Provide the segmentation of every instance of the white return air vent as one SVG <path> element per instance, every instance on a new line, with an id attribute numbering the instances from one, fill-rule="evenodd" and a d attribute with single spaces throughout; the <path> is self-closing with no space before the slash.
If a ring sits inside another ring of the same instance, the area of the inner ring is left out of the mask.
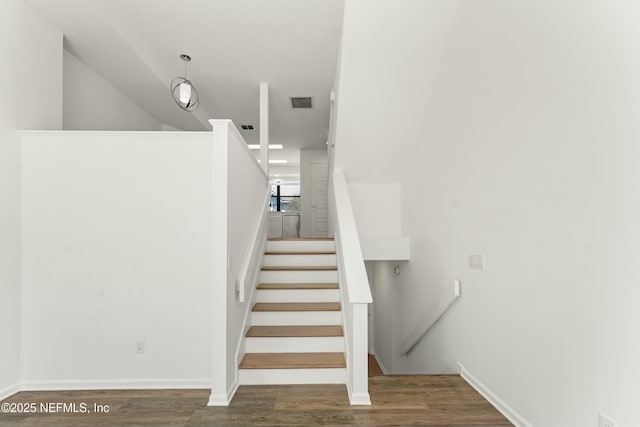
<path id="1" fill-rule="evenodd" d="M 291 102 L 291 108 L 296 109 L 312 109 L 313 107 L 313 97 L 292 97 L 290 98 Z"/>

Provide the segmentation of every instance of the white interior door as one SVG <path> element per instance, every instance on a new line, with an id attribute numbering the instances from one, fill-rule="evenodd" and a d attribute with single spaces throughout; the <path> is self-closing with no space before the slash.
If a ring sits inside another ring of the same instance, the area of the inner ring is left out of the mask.
<path id="1" fill-rule="evenodd" d="M 311 191 L 311 237 L 328 237 L 328 163 L 313 163 L 310 165 Z"/>

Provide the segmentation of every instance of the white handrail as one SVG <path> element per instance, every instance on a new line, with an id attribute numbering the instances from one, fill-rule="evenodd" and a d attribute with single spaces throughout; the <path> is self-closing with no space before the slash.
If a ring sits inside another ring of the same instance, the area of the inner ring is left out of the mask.
<path id="1" fill-rule="evenodd" d="M 404 344 L 401 348 L 403 349 L 401 353 L 402 357 L 406 357 L 414 350 L 417 345 L 430 331 L 435 325 L 444 315 L 453 304 L 460 297 L 460 283 L 456 281 L 453 294 L 446 300 L 433 310 L 429 312 L 427 316 L 420 322 L 416 326 L 409 335 Z M 426 328 L 421 327 L 426 324 Z"/>
<path id="2" fill-rule="evenodd" d="M 336 230 L 339 235 L 339 239 L 337 243 L 341 245 L 341 255 L 344 261 L 345 271 L 344 271 L 349 299 L 350 303 L 372 303 L 372 298 L 363 257 L 355 219 L 349 195 L 347 183 L 344 175 L 341 169 L 335 168 L 333 175 L 333 186 L 335 202 L 336 226 Z"/>
<path id="3" fill-rule="evenodd" d="M 268 186 L 263 202 L 257 212 L 253 227 L 245 253 L 242 262 L 236 284 L 240 302 L 245 302 L 246 296 L 250 294 L 248 287 L 254 285 L 254 279 L 260 266 L 258 260 L 261 254 L 262 244 L 266 237 L 267 208 L 269 199 L 271 195 L 271 188 Z M 252 265 L 255 267 L 250 271 Z"/>

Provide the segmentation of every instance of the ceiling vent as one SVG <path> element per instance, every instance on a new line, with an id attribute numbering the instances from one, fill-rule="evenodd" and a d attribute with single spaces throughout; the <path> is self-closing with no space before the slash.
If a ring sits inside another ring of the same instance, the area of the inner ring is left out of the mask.
<path id="1" fill-rule="evenodd" d="M 294 109 L 309 109 L 313 108 L 313 98 L 311 97 L 292 97 L 290 98 L 291 102 L 291 107 Z"/>

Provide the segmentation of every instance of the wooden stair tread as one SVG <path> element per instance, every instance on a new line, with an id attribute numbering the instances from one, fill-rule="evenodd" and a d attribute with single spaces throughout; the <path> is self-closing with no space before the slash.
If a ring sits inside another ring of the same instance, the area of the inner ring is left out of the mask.
<path id="1" fill-rule="evenodd" d="M 334 241 L 334 238 L 328 238 L 330 237 L 324 238 L 275 238 L 271 237 L 273 238 L 268 238 L 269 241 Z"/>
<path id="2" fill-rule="evenodd" d="M 345 368 L 346 365 L 343 353 L 246 353 L 239 366 L 242 369 L 292 369 L 325 368 Z"/>
<path id="3" fill-rule="evenodd" d="M 334 251 L 267 251 L 266 250 L 265 255 L 334 255 L 337 253 Z"/>
<path id="4" fill-rule="evenodd" d="M 290 290 L 301 289 L 305 290 L 318 289 L 338 289 L 339 287 L 338 283 L 262 283 L 256 288 L 259 290 Z"/>
<path id="5" fill-rule="evenodd" d="M 337 270 L 337 266 L 263 266 L 261 271 L 332 271 Z"/>
<path id="6" fill-rule="evenodd" d="M 315 302 L 313 303 L 256 303 L 253 307 L 252 311 L 340 311 L 340 303 L 326 302 L 321 303 Z"/>
<path id="7" fill-rule="evenodd" d="M 342 326 L 338 325 L 311 325 L 309 326 L 252 326 L 249 330 L 246 336 L 249 337 L 338 337 L 343 336 Z"/>

